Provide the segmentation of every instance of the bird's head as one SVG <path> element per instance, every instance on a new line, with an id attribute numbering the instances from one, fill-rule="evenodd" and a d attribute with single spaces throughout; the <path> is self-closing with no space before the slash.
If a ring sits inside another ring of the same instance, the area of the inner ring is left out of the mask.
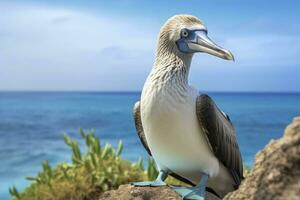
<path id="1" fill-rule="evenodd" d="M 221 47 L 216 44 L 208 37 L 208 33 L 207 29 L 203 23 L 196 17 L 189 15 L 175 15 L 168 20 L 163 26 L 160 31 L 158 41 L 158 47 L 157 52 L 159 55 L 164 54 L 168 51 L 171 51 L 183 56 L 190 56 L 198 52 L 202 52 L 206 53 L 228 60 L 234 60 L 233 54 L 229 51 Z"/>

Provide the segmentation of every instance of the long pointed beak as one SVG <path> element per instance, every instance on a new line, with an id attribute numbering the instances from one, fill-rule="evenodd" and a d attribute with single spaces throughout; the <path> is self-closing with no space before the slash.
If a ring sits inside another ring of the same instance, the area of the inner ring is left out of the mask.
<path id="1" fill-rule="evenodd" d="M 197 31 L 195 32 L 196 36 L 195 39 L 187 44 L 189 48 L 190 49 L 196 52 L 203 52 L 222 58 L 228 60 L 233 60 L 234 62 L 234 57 L 232 53 L 229 51 L 221 47 L 216 44 L 207 36 L 206 32 L 202 31 Z"/>

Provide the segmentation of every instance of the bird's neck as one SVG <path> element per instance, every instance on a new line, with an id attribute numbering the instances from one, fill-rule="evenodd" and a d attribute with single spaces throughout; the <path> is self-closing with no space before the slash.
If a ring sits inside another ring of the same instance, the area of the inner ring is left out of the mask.
<path id="1" fill-rule="evenodd" d="M 144 87 L 143 92 L 149 93 L 162 94 L 168 94 L 172 96 L 182 96 L 186 95 L 189 88 L 188 82 L 188 78 L 192 55 L 177 54 L 171 51 L 168 51 L 163 53 L 159 52 L 157 54 L 155 62 L 151 72 L 148 77 L 147 81 Z"/>
<path id="2" fill-rule="evenodd" d="M 165 85 L 172 84 L 174 88 L 176 85 L 186 86 L 188 85 L 188 78 L 190 66 L 192 58 L 192 54 L 180 54 L 176 52 L 168 51 L 164 52 L 158 52 L 155 61 L 154 65 L 150 74 L 151 79 L 160 83 L 158 84 Z"/>

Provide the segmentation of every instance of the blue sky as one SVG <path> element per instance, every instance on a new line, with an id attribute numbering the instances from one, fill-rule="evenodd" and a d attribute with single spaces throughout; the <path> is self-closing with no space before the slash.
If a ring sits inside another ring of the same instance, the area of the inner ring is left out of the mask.
<path id="1" fill-rule="evenodd" d="M 208 28 L 209 36 L 218 44 L 232 51 L 236 57 L 236 62 L 229 62 L 204 54 L 195 54 L 190 74 L 190 83 L 201 90 L 210 91 L 300 91 L 300 25 L 300 3 L 296 1 L 235 1 L 231 0 L 223 1 L 153 1 L 131 0 L 107 1 L 63 1 L 53 0 L 51 1 L 0 1 L 0 90 L 81 90 L 85 91 L 104 90 L 126 91 L 131 90 L 141 90 L 146 77 L 152 67 L 157 34 L 162 24 L 170 17 L 176 14 L 192 14 L 202 19 Z"/>

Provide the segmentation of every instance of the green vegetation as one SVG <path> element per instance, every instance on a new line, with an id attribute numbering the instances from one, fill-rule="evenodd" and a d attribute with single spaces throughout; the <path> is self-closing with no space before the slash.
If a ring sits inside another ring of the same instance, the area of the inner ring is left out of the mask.
<path id="1" fill-rule="evenodd" d="M 64 136 L 64 141 L 72 149 L 72 164 L 62 163 L 53 168 L 49 165 L 48 161 L 44 161 L 42 165 L 42 171 L 35 177 L 25 177 L 32 182 L 23 192 L 19 192 L 15 187 L 11 187 L 9 190 L 13 200 L 63 200 L 67 199 L 78 200 L 92 200 L 97 199 L 102 192 L 109 190 L 118 188 L 120 185 L 138 181 L 151 180 L 155 179 L 158 173 L 152 159 L 148 160 L 147 170 L 144 170 L 143 161 L 141 158 L 136 162 L 132 163 L 120 157 L 123 147 L 121 140 L 118 146 L 115 150 L 110 144 L 101 145 L 100 139 L 96 137 L 93 131 L 86 133 L 82 130 L 80 130 L 80 134 L 86 145 L 86 152 L 83 154 L 79 146 L 77 141 L 71 138 L 67 135 Z M 179 185 L 183 183 L 173 178 L 168 178 L 167 183 Z"/>

